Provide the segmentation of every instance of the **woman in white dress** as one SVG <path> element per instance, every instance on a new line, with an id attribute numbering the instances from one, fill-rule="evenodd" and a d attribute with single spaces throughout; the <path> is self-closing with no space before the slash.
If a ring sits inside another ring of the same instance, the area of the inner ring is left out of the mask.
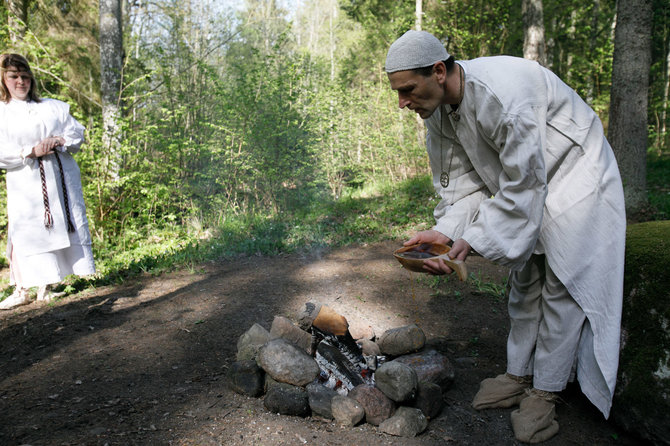
<path id="1" fill-rule="evenodd" d="M 84 127 L 70 115 L 68 104 L 57 100 L 40 98 L 36 91 L 35 80 L 27 60 L 18 54 L 2 54 L 0 58 L 0 168 L 6 169 L 8 228 L 7 256 L 10 264 L 10 283 L 16 285 L 15 293 L 0 303 L 0 309 L 4 310 L 30 303 L 27 288 L 38 287 L 37 300 L 48 301 L 53 297 L 49 287 L 72 274 L 83 276 L 96 273 L 91 247 L 91 241 L 78 166 L 71 154 L 77 152 L 84 141 Z"/>

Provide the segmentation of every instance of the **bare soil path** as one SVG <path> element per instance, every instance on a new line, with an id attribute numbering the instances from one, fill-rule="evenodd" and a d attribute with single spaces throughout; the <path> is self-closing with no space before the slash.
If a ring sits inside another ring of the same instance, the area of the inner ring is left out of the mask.
<path id="1" fill-rule="evenodd" d="M 345 445 L 515 445 L 509 421 L 510 410 L 475 411 L 469 406 L 481 380 L 505 371 L 505 345 L 508 326 L 505 300 L 482 291 L 480 285 L 459 283 L 454 276 L 436 287 L 433 277 L 406 272 L 390 254 L 401 244 L 392 241 L 366 246 L 354 246 L 326 252 L 299 253 L 275 257 L 245 257 L 202 265 L 195 270 L 138 278 L 123 285 L 96 289 L 46 305 L 36 303 L 0 313 L 0 445 Z M 307 301 L 320 301 L 344 315 L 351 324 L 370 325 L 378 335 L 387 329 L 416 322 L 425 332 L 430 344 L 448 357 L 456 368 L 455 384 L 445 395 L 445 408 L 419 437 L 409 439 L 388 436 L 367 423 L 348 429 L 327 420 L 282 416 L 267 412 L 261 399 L 243 397 L 227 389 L 225 371 L 235 359 L 237 338 L 256 322 L 269 329 L 275 314 L 293 318 Z M 575 386 L 562 393 L 563 402 L 557 408 L 560 433 L 546 445 L 640 445 L 603 418 Z M 477 256 L 467 262 L 482 283 L 502 284 L 508 272 Z"/>

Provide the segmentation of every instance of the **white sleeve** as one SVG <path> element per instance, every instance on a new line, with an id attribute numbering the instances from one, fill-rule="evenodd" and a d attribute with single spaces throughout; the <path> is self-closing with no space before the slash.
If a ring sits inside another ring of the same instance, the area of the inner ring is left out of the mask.
<path id="1" fill-rule="evenodd" d="M 498 157 L 502 167 L 498 179 L 499 189 L 493 198 L 482 202 L 476 221 L 466 229 L 463 238 L 478 252 L 487 258 L 514 269 L 521 267 L 533 252 L 540 232 L 547 189 L 543 149 L 545 142 L 542 110 L 536 107 L 528 107 L 516 114 L 502 114 L 493 109 L 487 114 L 485 105 L 480 123 L 483 129 L 500 149 Z"/>
<path id="2" fill-rule="evenodd" d="M 460 143 L 447 135 L 441 137 L 439 126 L 432 118 L 426 121 L 427 129 L 427 149 L 431 167 L 433 186 L 440 197 L 440 201 L 434 210 L 434 217 L 437 224 L 432 228 L 453 240 L 460 238 L 465 230 L 475 219 L 481 202 L 490 197 L 490 193 L 476 171 Z M 449 172 L 450 180 L 447 188 L 441 187 L 440 178 L 443 171 Z M 438 114 L 437 121 L 442 118 Z"/>
<path id="3" fill-rule="evenodd" d="M 24 157 L 31 152 L 32 147 L 22 147 L 14 142 L 9 136 L 5 125 L 0 125 L 0 169 L 10 169 L 22 166 L 22 165 L 31 160 Z"/>
<path id="4" fill-rule="evenodd" d="M 60 111 L 62 122 L 61 127 L 62 133 L 59 135 L 51 135 L 54 136 L 61 136 L 65 139 L 65 143 L 62 149 L 72 153 L 78 152 L 84 140 L 84 133 L 85 129 L 69 112 L 69 106 L 64 103 L 60 103 Z"/>

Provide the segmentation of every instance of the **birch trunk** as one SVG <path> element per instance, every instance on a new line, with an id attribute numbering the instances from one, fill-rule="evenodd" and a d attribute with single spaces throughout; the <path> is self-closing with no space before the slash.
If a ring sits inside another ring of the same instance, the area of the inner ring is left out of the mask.
<path id="1" fill-rule="evenodd" d="M 120 0 L 100 0 L 100 53 L 101 75 L 101 90 L 103 129 L 103 144 L 109 158 L 109 171 L 113 178 L 118 178 L 119 171 L 118 150 L 121 139 L 121 135 L 119 123 L 120 115 L 120 102 L 123 59 L 122 27 L 121 4 Z"/>
<path id="2" fill-rule="evenodd" d="M 7 0 L 8 16 L 8 28 L 10 40 L 12 43 L 16 43 L 24 38 L 27 27 L 27 7 L 28 0 Z"/>
<path id="3" fill-rule="evenodd" d="M 537 61 L 542 65 L 546 67 L 545 44 L 545 33 L 543 15 L 543 7 L 542 0 L 522 0 L 522 12 L 524 28 L 524 46 L 523 50 L 524 58 Z"/>
<path id="4" fill-rule="evenodd" d="M 667 128 L 666 119 L 667 121 L 668 100 L 670 89 L 670 51 L 669 49 L 666 59 L 665 78 L 663 98 L 663 103 L 660 124 L 659 139 L 658 148 L 659 154 L 662 147 L 666 140 Z"/>

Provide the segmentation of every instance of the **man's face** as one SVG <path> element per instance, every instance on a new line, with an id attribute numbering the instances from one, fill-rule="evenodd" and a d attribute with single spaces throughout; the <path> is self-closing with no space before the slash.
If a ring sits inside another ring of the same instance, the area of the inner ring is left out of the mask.
<path id="1" fill-rule="evenodd" d="M 29 73 L 17 70 L 18 68 L 10 66 L 4 74 L 4 82 L 9 92 L 12 99 L 25 100 L 28 96 L 31 85 L 31 77 Z"/>
<path id="2" fill-rule="evenodd" d="M 399 106 L 401 109 L 406 107 L 414 111 L 423 119 L 429 118 L 442 102 L 444 92 L 437 80 L 437 76 L 434 71 L 430 76 L 426 77 L 411 70 L 406 70 L 387 74 L 393 90 L 397 91 L 399 100 Z"/>

